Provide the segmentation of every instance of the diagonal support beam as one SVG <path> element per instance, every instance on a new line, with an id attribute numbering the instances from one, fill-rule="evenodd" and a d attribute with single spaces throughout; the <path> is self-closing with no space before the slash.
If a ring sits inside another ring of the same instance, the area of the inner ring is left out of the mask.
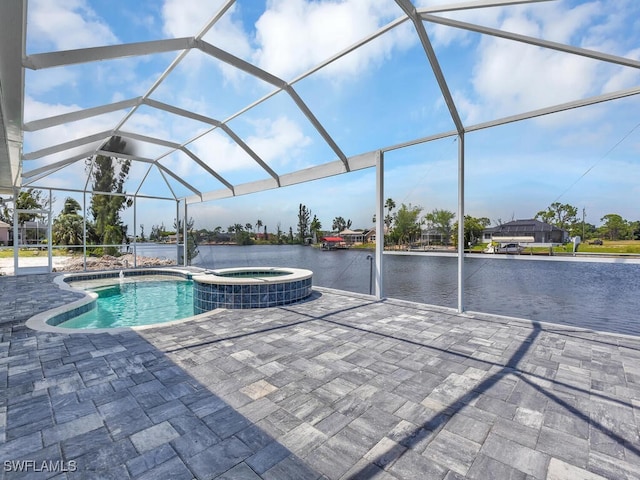
<path id="1" fill-rule="evenodd" d="M 118 136 L 147 143 L 149 143 L 166 147 L 176 149 L 180 149 L 180 144 L 166 140 L 161 139 L 131 132 L 127 132 L 121 130 L 117 132 Z"/>
<path id="2" fill-rule="evenodd" d="M 193 47 L 192 43 L 193 39 L 189 37 L 180 38 L 106 46 L 70 50 L 29 55 L 23 61 L 23 67 L 34 70 L 99 61 L 161 53 L 189 49 Z"/>
<path id="3" fill-rule="evenodd" d="M 451 93 L 448 86 L 436 55 L 421 18 L 412 3 L 408 0 L 396 0 L 396 2 L 403 10 L 413 23 L 436 79 L 457 131 L 460 134 L 464 132 L 464 127 Z"/>
<path id="4" fill-rule="evenodd" d="M 636 95 L 640 95 L 640 87 L 622 90 L 571 102 L 564 103 L 541 109 L 531 111 L 469 126 L 465 130 L 471 132 L 534 118 L 569 110 L 583 107 Z"/>
<path id="5" fill-rule="evenodd" d="M 181 152 L 182 151 L 195 161 L 198 165 L 224 185 L 235 195 L 234 186 L 207 165 L 207 164 L 185 147 L 180 147 Z"/>
<path id="6" fill-rule="evenodd" d="M 421 16 L 425 21 L 493 36 L 544 48 L 568 53 L 629 67 L 640 68 L 640 61 L 633 59 L 573 46 L 551 41 L 544 40 L 533 37 L 468 23 L 432 15 L 424 14 Z"/>
<path id="7" fill-rule="evenodd" d="M 189 190 L 190 190 L 202 198 L 202 193 L 197 189 L 177 175 L 172 172 L 166 167 L 159 163 L 154 163 L 160 170 L 160 171 L 165 173 L 170 176 L 181 184 Z"/>
<path id="8" fill-rule="evenodd" d="M 270 168 L 234 131 L 229 127 L 225 124 L 221 124 L 220 128 L 231 138 L 255 161 L 276 180 L 278 186 L 280 186 L 280 179 L 277 173 Z"/>
<path id="9" fill-rule="evenodd" d="M 256 152 L 251 149 L 230 127 L 217 120 L 187 111 L 183 109 L 169 105 L 150 99 L 145 99 L 144 103 L 152 107 L 160 109 L 181 116 L 206 123 L 221 129 L 256 162 L 276 180 L 279 187 L 280 181 L 278 174 L 269 167 Z M 217 175 L 212 169 L 209 173 L 213 175 L 232 191 L 234 191 L 234 187 L 221 177 L 217 177 Z M 182 150 L 190 156 L 193 154 L 185 148 L 177 147 Z M 209 168 L 203 161 L 201 165 L 204 168 Z M 198 157 L 192 157 L 194 160 Z"/>
<path id="10" fill-rule="evenodd" d="M 112 131 L 105 131 L 67 142 L 55 145 L 36 151 L 27 153 L 23 155 L 23 160 L 31 160 L 39 158 L 73 148 L 91 143 L 104 141 L 112 135 Z"/>
<path id="11" fill-rule="evenodd" d="M 81 153 L 69 158 L 47 165 L 27 171 L 23 171 L 22 175 L 23 179 L 28 179 L 33 177 L 37 175 L 45 174 L 45 176 L 50 174 L 66 166 L 89 157 L 93 154 L 94 150 L 87 150 Z"/>
<path id="12" fill-rule="evenodd" d="M 538 3 L 547 2 L 554 2 L 558 0 L 471 0 L 473 1 L 462 2 L 457 4 L 437 5 L 418 8 L 417 11 L 419 14 L 428 13 L 439 13 L 474 9 L 496 7 L 512 6 L 517 5 Z"/>
<path id="13" fill-rule="evenodd" d="M 217 120 L 171 105 L 149 98 L 145 98 L 142 103 L 148 106 L 194 120 L 211 125 L 215 126 L 219 126 L 221 122 Z"/>
<path id="14" fill-rule="evenodd" d="M 67 123 L 73 122 L 132 107 L 137 105 L 140 101 L 141 97 L 135 98 L 100 106 L 67 113 L 28 122 L 24 126 L 24 131 L 32 132 Z"/>
<path id="15" fill-rule="evenodd" d="M 279 88 L 284 89 L 286 85 L 285 81 L 248 62 L 208 43 L 200 39 L 194 40 L 194 47 L 199 49 L 204 53 L 232 66 L 266 82 Z"/>
<path id="16" fill-rule="evenodd" d="M 298 107 L 311 123 L 314 127 L 340 159 L 344 165 L 346 172 L 350 172 L 350 167 L 346 156 L 332 138 L 323 126 L 296 92 L 293 87 L 287 86 L 285 89 L 290 96 L 294 101 Z"/>

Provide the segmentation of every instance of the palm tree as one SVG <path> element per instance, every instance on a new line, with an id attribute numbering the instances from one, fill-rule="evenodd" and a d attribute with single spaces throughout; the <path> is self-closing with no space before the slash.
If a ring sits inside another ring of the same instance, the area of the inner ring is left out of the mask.
<path id="1" fill-rule="evenodd" d="M 387 214 L 384 219 L 385 226 L 387 227 L 387 230 L 389 230 L 393 221 L 393 216 L 391 215 L 391 211 L 396 208 L 396 204 L 392 198 L 388 198 L 385 203 L 385 207 L 387 210 Z"/>
<path id="2" fill-rule="evenodd" d="M 62 214 L 54 220 L 52 228 L 52 239 L 54 244 L 59 245 L 82 245 L 83 241 L 83 216 L 76 214 Z"/>
<path id="3" fill-rule="evenodd" d="M 52 228 L 52 239 L 54 244 L 61 245 L 83 245 L 83 227 L 84 219 L 78 212 L 81 208 L 78 202 L 71 197 L 67 197 L 62 211 L 58 217 L 54 220 Z"/>
<path id="4" fill-rule="evenodd" d="M 259 231 L 263 225 L 263 223 L 259 218 L 256 222 L 255 227 L 256 225 L 256 230 Z"/>
<path id="5" fill-rule="evenodd" d="M 320 236 L 320 231 L 322 227 L 321 223 L 315 214 L 310 225 L 310 231 L 313 238 L 314 236 L 314 242 L 317 243 Z"/>

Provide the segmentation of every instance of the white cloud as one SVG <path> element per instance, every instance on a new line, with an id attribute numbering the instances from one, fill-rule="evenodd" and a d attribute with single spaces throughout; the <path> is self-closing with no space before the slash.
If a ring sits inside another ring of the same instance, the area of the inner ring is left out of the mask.
<path id="1" fill-rule="evenodd" d="M 268 4 L 268 8 L 256 23 L 256 41 L 259 46 L 254 58 L 262 68 L 286 80 L 313 67 L 373 32 L 401 13 L 397 6 L 389 2 L 378 0 L 355 0 L 316 2 L 301 0 L 270 0 Z M 393 30 L 370 44 L 365 48 L 360 48 L 325 71 L 329 75 L 354 75 L 363 69 L 389 55 L 393 49 L 405 47 L 414 42 L 416 37 L 406 34 L 411 30 L 401 27 Z"/>
<path id="2" fill-rule="evenodd" d="M 640 83 L 640 73 L 638 69 L 629 67 L 617 67 L 614 72 L 605 83 L 602 89 L 604 93 L 611 92 L 636 86 Z M 624 57 L 640 60 L 640 47 L 627 53 Z"/>
<path id="3" fill-rule="evenodd" d="M 220 0 L 166 0 L 163 5 L 162 9 L 162 13 L 164 20 L 163 29 L 164 33 L 171 37 L 188 37 L 195 36 L 214 12 L 224 3 Z"/>
<path id="4" fill-rule="evenodd" d="M 473 95 L 466 93 L 466 100 L 460 91 L 455 94 L 462 99 L 462 111 L 468 123 L 485 120 L 488 112 L 495 118 L 571 101 L 600 93 L 602 86 L 602 70 L 609 67 L 597 61 L 574 55 L 484 36 L 479 45 L 472 77 Z M 511 10 L 505 9 L 505 15 L 498 27 L 504 30 L 539 38 L 557 41 L 579 43 L 590 23 L 598 13 L 598 4 L 590 3 L 571 10 L 559 5 L 537 10 L 523 7 Z"/>
<path id="5" fill-rule="evenodd" d="M 298 157 L 305 147 L 309 146 L 312 142 L 295 122 L 285 117 L 281 116 L 273 120 L 261 120 L 255 124 L 256 129 L 255 134 L 247 138 L 247 144 L 266 162 L 274 168 L 285 166 Z M 295 166 L 302 167 L 300 164 Z"/>
<path id="6" fill-rule="evenodd" d="M 289 164 L 301 155 L 302 150 L 311 144 L 311 139 L 305 135 L 296 123 L 285 117 L 279 117 L 274 120 L 263 119 L 254 123 L 255 132 L 244 139 L 248 146 L 264 161 L 276 171 Z M 262 170 L 248 154 L 230 138 L 220 130 L 215 130 L 196 141 L 188 147 L 212 168 L 222 174 L 229 172 L 244 170 Z M 180 173 L 187 175 L 193 174 L 199 168 L 189 162 L 183 162 L 178 166 Z"/>
<path id="7" fill-rule="evenodd" d="M 24 109 L 25 123 L 35 119 L 45 118 L 75 111 L 81 109 L 76 105 L 52 104 L 38 101 L 29 95 L 25 95 L 24 102 Z"/>
<path id="8" fill-rule="evenodd" d="M 192 37 L 199 33 L 213 13 L 217 13 L 224 2 L 220 0 L 166 0 L 162 8 L 164 22 L 163 31 L 171 37 Z M 248 58 L 251 50 L 249 39 L 242 28 L 241 22 L 237 19 L 236 5 L 232 5 L 227 11 L 206 34 L 203 39 L 208 42 L 241 58 Z M 237 81 L 241 73 L 238 69 L 224 63 L 219 63 L 218 66 L 221 70 L 225 79 L 229 81 Z M 182 62 L 187 62 L 190 69 L 199 69 L 202 65 L 202 56 L 190 55 Z"/>
<path id="9" fill-rule="evenodd" d="M 90 47 L 116 43 L 117 38 L 106 23 L 98 17 L 85 0 L 31 0 L 29 4 L 28 27 L 28 33 L 31 43 L 46 46 L 52 45 L 57 50 L 64 50 Z"/>

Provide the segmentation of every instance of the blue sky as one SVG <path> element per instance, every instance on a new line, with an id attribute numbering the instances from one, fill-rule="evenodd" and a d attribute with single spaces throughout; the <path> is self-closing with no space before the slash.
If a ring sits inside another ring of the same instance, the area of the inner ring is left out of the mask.
<path id="1" fill-rule="evenodd" d="M 604 214 L 617 213 L 630 220 L 640 220 L 640 98 L 634 97 L 466 134 L 466 214 L 489 217 L 492 221 L 530 218 L 556 200 L 586 210 L 586 220 L 597 225 Z M 296 91 L 348 157 L 455 128 L 411 22 L 404 22 L 360 49 L 294 84 Z M 639 70 L 428 23 L 425 24 L 462 120 L 467 125 L 640 85 Z M 303 0 L 238 0 L 203 39 L 288 82 L 402 15 L 401 9 L 390 0 L 307 1 Z M 27 54 L 196 35 L 223 3 L 219 0 L 110 1 L 74 0 L 29 0 Z M 640 4 L 634 0 L 560 1 L 450 13 L 450 18 L 640 60 Z M 299 202 L 308 206 L 328 230 L 335 216 L 353 219 L 353 227 L 369 228 L 375 207 L 375 171 L 368 169 L 305 184 L 189 206 L 198 229 L 261 221 L 271 229 L 295 227 Z M 25 72 L 25 122 L 143 95 L 178 54 L 168 53 Z M 336 156 L 288 95 L 281 92 L 227 123 L 278 175 L 333 161 Z M 223 121 L 273 90 L 273 86 L 193 49 L 150 98 Z M 425 213 L 435 208 L 457 210 L 457 140 L 447 138 L 387 153 L 385 197 L 423 207 Z M 216 129 L 188 144 L 190 149 L 233 184 L 269 178 L 267 174 L 227 136 Z M 122 130 L 182 143 L 207 131 L 204 124 L 141 106 L 123 126 Z M 71 139 L 110 129 L 126 116 L 127 109 L 26 134 L 25 153 Z M 203 192 L 224 188 L 181 154 L 172 153 L 160 162 Z M 158 172 L 141 163 L 132 167 L 127 189 L 147 194 L 168 196 L 169 190 Z M 137 222 L 148 232 L 153 224 L 172 224 L 176 206 L 171 202 L 139 200 Z M 75 189 L 85 183 L 82 161 L 37 183 Z M 25 171 L 63 159 L 63 153 L 25 162 Z M 163 147 L 140 143 L 138 154 L 153 159 L 167 150 Z M 177 182 L 170 183 L 177 196 L 192 194 Z M 417 7 L 458 2 L 414 1 Z M 66 193 L 56 192 L 58 213 Z M 124 219 L 133 226 L 132 211 Z"/>

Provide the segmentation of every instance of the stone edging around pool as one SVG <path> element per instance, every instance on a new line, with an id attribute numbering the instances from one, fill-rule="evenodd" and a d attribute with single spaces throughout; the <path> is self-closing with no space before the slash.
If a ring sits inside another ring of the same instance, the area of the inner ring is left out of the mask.
<path id="1" fill-rule="evenodd" d="M 59 288 L 83 293 L 85 297 L 65 305 L 39 313 L 27 320 L 25 325 L 33 330 L 52 333 L 76 334 L 119 333 L 134 330 L 141 330 L 180 323 L 202 317 L 217 312 L 211 311 L 205 313 L 168 322 L 132 327 L 125 327 L 94 329 L 77 329 L 60 327 L 47 323 L 52 319 L 59 318 L 58 323 L 85 312 L 92 308 L 99 296 L 95 293 L 74 288 L 67 283 L 71 281 L 100 279 L 105 278 L 118 278 L 120 271 L 111 271 L 107 272 L 91 272 L 67 273 L 55 277 L 54 282 Z M 122 270 L 125 277 L 133 277 L 145 275 L 164 275 L 177 276 L 187 279 L 192 279 L 194 272 L 186 270 L 159 268 L 139 270 Z"/>
<path id="2" fill-rule="evenodd" d="M 192 276 L 194 284 L 194 313 L 202 313 L 219 308 L 234 309 L 265 308 L 293 303 L 308 297 L 312 292 L 312 280 L 313 272 L 305 269 L 282 267 L 241 267 L 220 269 Z"/>

